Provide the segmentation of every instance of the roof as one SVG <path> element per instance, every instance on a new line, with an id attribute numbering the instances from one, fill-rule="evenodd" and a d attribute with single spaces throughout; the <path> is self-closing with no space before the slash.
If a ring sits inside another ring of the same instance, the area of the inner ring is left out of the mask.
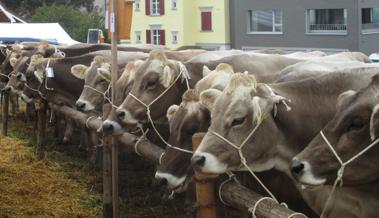
<path id="1" fill-rule="evenodd" d="M 37 42 L 40 41 L 47 41 L 51 44 L 56 44 L 71 45 L 79 43 L 71 38 L 65 31 L 58 23 L 0 23 L 0 41 L 7 42 L 11 42 L 20 41 L 18 42 L 27 41 Z"/>
<path id="2" fill-rule="evenodd" d="M 13 23 L 27 23 L 21 19 L 13 14 L 2 5 L 0 1 L 0 14 L 4 15 L 2 17 L 8 20 L 8 22 Z M 0 21 L 1 23 L 1 19 Z"/>

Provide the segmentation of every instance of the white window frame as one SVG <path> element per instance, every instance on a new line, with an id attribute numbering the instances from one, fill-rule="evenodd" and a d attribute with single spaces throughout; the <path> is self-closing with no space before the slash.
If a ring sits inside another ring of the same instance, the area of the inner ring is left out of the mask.
<path id="1" fill-rule="evenodd" d="M 325 8 L 326 9 L 343 9 L 344 11 L 345 20 L 346 30 L 315 30 L 311 31 L 310 28 L 310 11 L 313 10 L 323 10 L 324 8 L 320 8 L 322 9 L 306 9 L 305 13 L 306 19 L 306 34 L 309 35 L 347 35 L 348 33 L 348 21 L 347 23 L 348 17 L 348 12 L 346 8 Z"/>
<path id="2" fill-rule="evenodd" d="M 178 36 L 179 32 L 177 31 L 171 31 L 172 40 L 172 44 L 178 44 Z"/>
<path id="3" fill-rule="evenodd" d="M 177 0 L 172 0 L 171 2 L 171 6 L 172 10 L 177 10 L 177 6 L 178 6 L 177 4 Z"/>
<path id="4" fill-rule="evenodd" d="M 162 25 L 160 24 L 152 24 L 154 25 L 150 25 L 150 43 L 156 45 L 160 45 L 160 32 L 158 31 L 162 30 Z M 158 37 L 156 42 L 155 37 Z M 155 43 L 158 42 L 158 44 Z"/>
<path id="5" fill-rule="evenodd" d="M 363 28 L 364 25 L 368 25 L 367 24 L 363 24 L 363 20 L 361 20 L 361 33 L 364 34 L 378 34 L 379 32 L 379 25 L 378 23 L 378 28 Z M 373 9 L 375 9 L 379 8 L 379 7 L 372 7 L 368 9 L 371 9 L 371 15 L 370 13 L 371 19 L 372 21 L 373 19 Z M 361 8 L 361 13 L 362 13 L 364 8 Z M 369 23 L 371 24 L 375 24 L 376 26 L 376 23 Z"/>
<path id="6" fill-rule="evenodd" d="M 135 4 L 134 2 L 135 7 L 134 8 L 136 12 L 140 11 L 140 5 L 141 7 L 140 2 L 140 0 L 135 0 Z"/>
<path id="7" fill-rule="evenodd" d="M 142 31 L 135 31 L 135 34 L 136 40 L 135 40 L 137 44 L 142 43 L 141 32 Z"/>
<path id="8" fill-rule="evenodd" d="M 165 1 L 163 0 L 150 0 L 150 15 L 155 16 L 159 16 L 160 14 L 160 1 Z"/>
<path id="9" fill-rule="evenodd" d="M 259 10 L 248 10 L 247 15 L 247 34 L 269 34 L 278 35 L 283 34 L 283 11 L 278 9 L 264 10 L 257 9 Z M 252 17 L 253 11 L 271 11 L 272 13 L 272 31 L 252 31 L 250 27 L 251 27 Z M 275 22 L 275 13 L 276 11 L 281 13 L 281 22 L 280 24 Z M 275 28 L 277 27 L 281 27 L 281 31 L 276 31 Z"/>

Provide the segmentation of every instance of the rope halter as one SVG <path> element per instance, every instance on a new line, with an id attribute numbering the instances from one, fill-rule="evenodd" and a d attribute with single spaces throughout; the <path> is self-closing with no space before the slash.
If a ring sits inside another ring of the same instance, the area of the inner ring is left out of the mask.
<path id="1" fill-rule="evenodd" d="M 365 148 L 349 159 L 347 161 L 343 162 L 341 158 L 325 135 L 321 129 L 320 134 L 321 136 L 324 141 L 333 154 L 334 155 L 341 166 L 337 172 L 337 177 L 333 185 L 327 200 L 323 209 L 320 217 L 323 218 L 326 216 L 326 213 L 328 206 L 331 202 L 332 197 L 335 191 L 337 186 L 342 187 L 343 183 L 343 177 L 344 171 L 347 165 L 364 154 L 365 153 L 379 142 L 379 137 L 375 140 Z"/>
<path id="2" fill-rule="evenodd" d="M 194 153 L 193 151 L 177 147 L 170 144 L 164 139 L 157 129 L 151 116 L 151 112 L 150 107 L 167 93 L 176 83 L 180 78 L 182 83 L 184 80 L 188 89 L 190 89 L 189 83 L 190 77 L 188 72 L 185 66 L 180 62 L 178 62 L 180 66 L 180 72 L 178 76 L 176 78 L 164 91 L 148 104 L 147 104 L 140 100 L 140 99 L 130 92 L 129 93 L 130 96 L 146 108 L 146 114 L 148 118 L 148 121 L 151 125 L 153 129 L 163 143 L 167 146 L 173 149 L 186 153 L 192 154 Z M 160 156 L 163 157 L 163 154 Z"/>
<path id="3" fill-rule="evenodd" d="M 84 85 L 83 88 L 86 88 L 95 92 L 101 95 L 103 98 L 105 100 L 112 105 L 113 108 L 117 109 L 117 107 L 107 95 L 109 95 L 110 94 L 111 84 L 110 82 L 107 88 L 104 92 L 102 92 L 95 88 L 89 85 Z"/>

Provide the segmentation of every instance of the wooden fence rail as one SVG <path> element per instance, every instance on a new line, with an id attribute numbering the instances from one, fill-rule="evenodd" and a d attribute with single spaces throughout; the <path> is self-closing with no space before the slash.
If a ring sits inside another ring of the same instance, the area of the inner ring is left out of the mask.
<path id="1" fill-rule="evenodd" d="M 233 207 L 243 211 L 253 208 L 254 206 L 263 196 L 260 195 L 235 182 L 231 181 L 232 182 L 225 183 L 220 191 L 223 201 Z M 256 208 L 256 213 L 257 217 L 262 218 L 304 218 L 304 215 L 298 215 L 293 211 L 270 200 L 260 201 Z M 98 130 L 101 126 L 103 122 L 99 119 L 88 119 L 89 116 L 74 109 L 66 106 L 62 106 L 49 103 L 50 108 L 71 118 L 84 127 L 88 126 L 91 130 Z M 152 161 L 159 163 L 159 160 L 164 151 L 163 149 L 158 146 L 153 144 L 145 140 L 139 142 L 137 149 L 139 154 Z M 121 148 L 130 150 L 131 148 L 134 152 L 136 142 L 138 141 L 138 137 L 129 133 L 124 133 L 116 138 Z"/>

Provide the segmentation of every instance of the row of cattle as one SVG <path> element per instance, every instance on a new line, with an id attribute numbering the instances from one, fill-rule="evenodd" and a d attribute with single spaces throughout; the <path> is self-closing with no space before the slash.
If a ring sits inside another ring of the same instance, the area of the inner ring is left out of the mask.
<path id="1" fill-rule="evenodd" d="M 68 105 L 88 114 L 102 117 L 103 123 L 100 132 L 109 135 L 119 135 L 125 132 L 139 134 L 157 144 L 165 146 L 165 152 L 160 161 L 155 177 L 175 193 L 185 192 L 192 180 L 193 170 L 212 174 L 216 176 L 230 171 L 255 172 L 271 192 L 282 202 L 287 202 L 291 209 L 306 213 L 310 217 L 379 217 L 378 154 L 379 117 L 378 112 L 379 65 L 372 64 L 366 55 L 356 52 L 346 52 L 329 55 L 319 51 L 282 54 L 278 51 L 265 51 L 245 52 L 237 50 L 225 51 L 184 50 L 174 51 L 149 47 L 120 47 L 117 61 L 119 69 L 116 87 L 111 86 L 111 55 L 109 45 L 82 45 L 64 48 L 58 48 L 42 43 L 2 49 L 0 80 L 6 84 L 4 89 L 19 95 L 28 104 L 40 98 L 58 104 Z M 207 132 L 197 151 L 192 151 L 192 136 L 198 132 Z M 69 140 L 72 128 L 68 125 L 64 140 Z M 111 101 L 111 92 L 114 87 L 116 92 L 115 101 Z M 262 192 L 260 187 L 253 185 L 252 189 Z M 91 137 L 94 144 L 99 139 Z M 248 180 L 254 180 L 252 176 L 248 176 Z"/>

